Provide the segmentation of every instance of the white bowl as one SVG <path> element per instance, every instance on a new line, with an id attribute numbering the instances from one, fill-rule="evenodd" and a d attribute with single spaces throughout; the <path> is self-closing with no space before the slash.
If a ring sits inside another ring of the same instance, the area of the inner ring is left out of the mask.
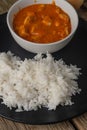
<path id="1" fill-rule="evenodd" d="M 69 16 L 71 21 L 71 25 L 72 29 L 70 34 L 65 38 L 62 40 L 55 42 L 54 42 L 50 44 L 41 44 L 32 42 L 25 40 L 19 36 L 14 32 L 13 26 L 13 22 L 14 14 L 16 14 L 19 10 L 20 9 L 21 9 L 29 5 L 37 3 L 44 3 L 49 4 L 47 3 L 52 3 L 52 0 L 36 0 L 36 3 L 35 0 L 19 0 L 14 4 L 13 5 L 9 10 L 7 16 L 7 24 L 10 31 L 13 37 L 18 44 L 23 48 L 28 51 L 35 53 L 44 53 L 48 52 L 50 53 L 55 52 L 61 49 L 69 43 L 69 42 L 72 38 L 78 26 L 78 16 L 76 11 L 67 1 L 63 0 L 55 0 L 56 5 L 60 6 Z"/>

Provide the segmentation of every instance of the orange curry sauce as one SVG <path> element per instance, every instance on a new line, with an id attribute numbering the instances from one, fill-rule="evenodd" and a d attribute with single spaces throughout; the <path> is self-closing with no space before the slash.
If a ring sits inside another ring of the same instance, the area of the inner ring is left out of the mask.
<path id="1" fill-rule="evenodd" d="M 35 4 L 30 6 L 29 6 L 22 9 L 14 16 L 13 25 L 14 30 L 18 35 L 26 40 L 33 42 L 40 43 L 50 43 L 58 41 L 64 38 L 70 34 L 71 30 L 71 24 L 69 16 L 59 7 L 54 4 Z"/>

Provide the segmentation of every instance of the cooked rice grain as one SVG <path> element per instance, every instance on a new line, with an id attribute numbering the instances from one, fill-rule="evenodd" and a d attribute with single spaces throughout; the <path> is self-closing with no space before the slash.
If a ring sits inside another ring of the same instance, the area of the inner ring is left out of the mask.
<path id="1" fill-rule="evenodd" d="M 3 103 L 9 107 L 9 108 L 16 107 L 17 107 L 17 111 L 25 110 L 26 111 L 33 110 L 37 110 L 37 108 L 41 108 L 42 106 L 46 107 L 50 110 L 55 110 L 58 105 L 72 105 L 71 96 L 77 94 L 75 93 L 80 93 L 81 89 L 79 88 L 78 87 L 78 82 L 77 84 L 78 77 L 80 74 L 80 68 L 77 68 L 77 66 L 69 65 L 71 66 L 66 65 L 62 59 L 55 61 L 51 54 L 47 54 L 47 57 L 45 58 L 44 59 L 42 54 L 40 54 L 36 55 L 33 59 L 26 59 L 23 61 L 18 57 L 14 56 L 11 52 L 3 53 L 5 52 L 1 53 L 0 54 L 0 98 L 4 101 L 1 103 Z"/>

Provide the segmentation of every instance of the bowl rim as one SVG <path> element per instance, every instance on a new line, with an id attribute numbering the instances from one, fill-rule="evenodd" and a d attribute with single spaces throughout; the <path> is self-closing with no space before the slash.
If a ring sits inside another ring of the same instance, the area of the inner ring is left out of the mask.
<path id="1" fill-rule="evenodd" d="M 62 39 L 58 41 L 46 43 L 41 43 L 29 41 L 25 39 L 24 39 L 17 34 L 12 28 L 9 21 L 9 17 L 11 12 L 14 8 L 16 6 L 18 6 L 16 5 L 24 0 L 19 0 L 17 1 L 9 8 L 6 19 L 8 27 L 11 33 L 12 31 L 13 35 L 24 42 L 26 42 L 26 44 L 29 44 L 39 46 L 37 45 L 42 46 L 50 46 L 58 44 L 62 44 L 60 43 L 66 40 L 73 35 L 76 30 L 77 30 L 79 22 L 79 20 L 77 12 L 73 6 L 68 2 L 64 0 L 60 0 L 60 2 L 63 1 L 66 3 L 67 3 L 67 5 L 71 7 L 71 8 L 74 12 L 77 20 L 76 26 L 73 31 L 71 28 L 71 31 L 69 35 Z M 26 7 L 29 5 L 25 6 Z M 44 1 L 43 2 L 44 4 Z M 36 5 L 36 2 L 35 3 Z M 23 8 L 24 8 L 24 7 L 23 6 Z M 21 9 L 22 9 L 22 8 L 21 7 Z"/>

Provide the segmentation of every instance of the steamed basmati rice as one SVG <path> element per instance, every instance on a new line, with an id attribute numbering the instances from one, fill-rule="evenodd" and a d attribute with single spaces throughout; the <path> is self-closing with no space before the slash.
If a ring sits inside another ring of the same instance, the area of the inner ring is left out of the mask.
<path id="1" fill-rule="evenodd" d="M 47 54 L 46 59 L 45 57 L 44 59 L 42 54 L 38 54 L 32 59 L 26 59 L 23 61 L 18 57 L 14 56 L 11 52 L 3 53 L 5 52 L 1 53 L 0 54 L 0 98 L 4 101 L 1 103 L 3 103 L 9 107 L 10 108 L 15 107 L 19 111 L 23 110 L 27 111 L 32 110 L 36 110 L 37 108 L 41 108 L 42 106 L 46 107 L 50 110 L 55 110 L 58 105 L 72 105 L 71 96 L 77 94 L 75 93 L 80 93 L 81 89 L 79 88 L 78 87 L 77 79 L 80 74 L 80 68 L 77 68 L 77 66 L 71 65 L 70 66 L 66 65 L 62 59 L 55 61 L 51 54 Z"/>

